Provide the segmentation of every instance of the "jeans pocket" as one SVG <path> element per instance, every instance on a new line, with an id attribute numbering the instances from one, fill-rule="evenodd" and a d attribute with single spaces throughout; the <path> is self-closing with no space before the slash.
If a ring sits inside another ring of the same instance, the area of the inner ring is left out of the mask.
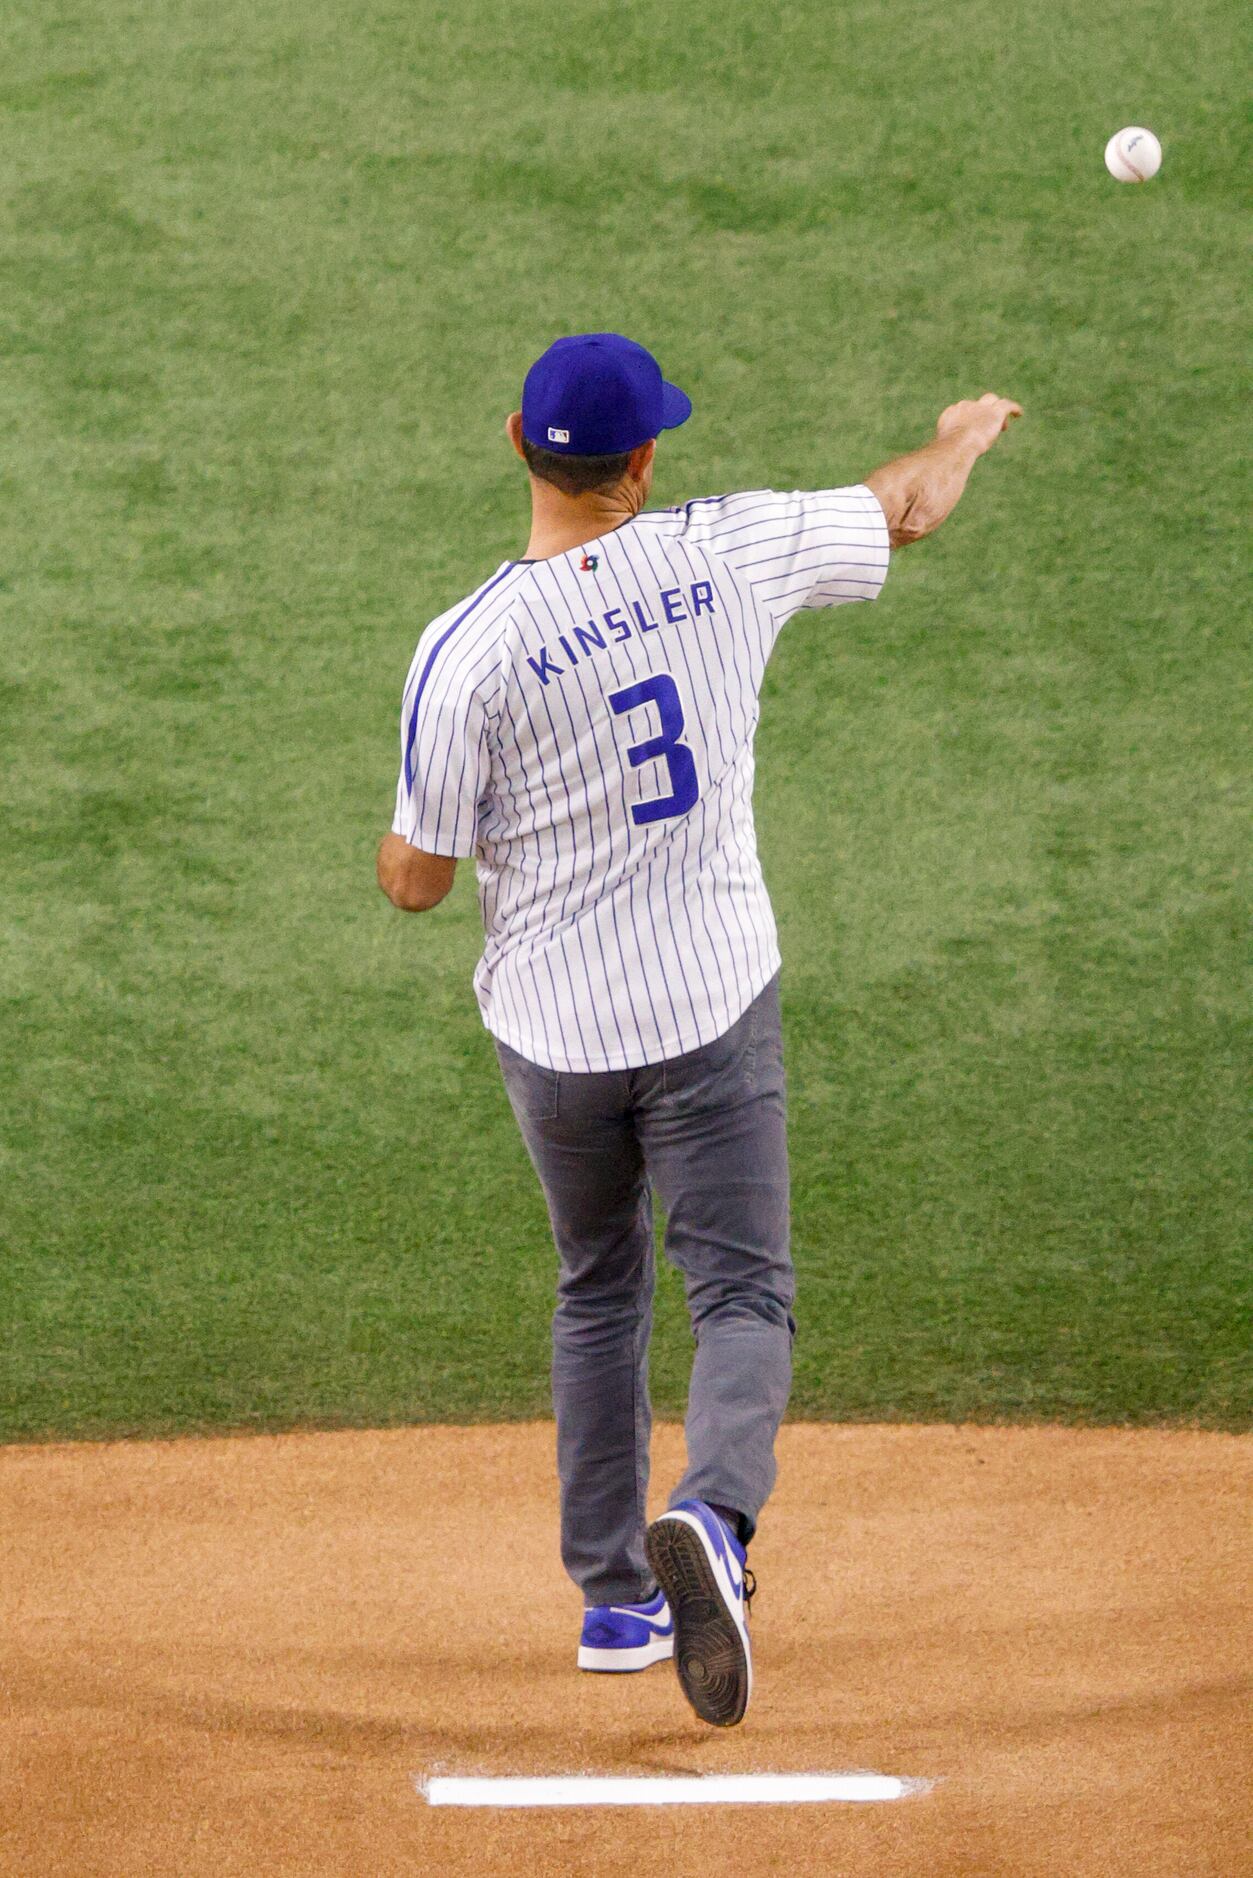
<path id="1" fill-rule="evenodd" d="M 497 1039 L 496 1048 L 509 1100 L 517 1115 L 536 1122 L 556 1120 L 559 1112 L 559 1072 L 549 1067 L 533 1063 Z"/>
<path id="2" fill-rule="evenodd" d="M 755 1005 L 749 1007 L 730 1028 L 711 1042 L 681 1056 L 668 1059 L 662 1064 L 662 1087 L 668 1095 L 678 1097 L 684 1108 L 721 1106 L 746 1086 L 751 1089 L 754 1077 L 758 1012 Z"/>
<path id="3" fill-rule="evenodd" d="M 762 1021 L 761 998 L 759 997 L 750 1008 L 750 1021 L 747 1040 L 743 1058 L 745 1084 L 751 1090 L 755 1090 L 757 1073 L 757 1053 Z"/>

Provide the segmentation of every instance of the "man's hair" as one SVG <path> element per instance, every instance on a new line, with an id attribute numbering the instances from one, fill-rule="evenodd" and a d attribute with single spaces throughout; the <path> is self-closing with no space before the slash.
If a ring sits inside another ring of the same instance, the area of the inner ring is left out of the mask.
<path id="1" fill-rule="evenodd" d="M 626 473 L 630 452 L 594 456 L 562 454 L 536 446 L 524 435 L 522 439 L 523 455 L 532 475 L 555 486 L 568 496 L 609 490 L 615 487 Z"/>

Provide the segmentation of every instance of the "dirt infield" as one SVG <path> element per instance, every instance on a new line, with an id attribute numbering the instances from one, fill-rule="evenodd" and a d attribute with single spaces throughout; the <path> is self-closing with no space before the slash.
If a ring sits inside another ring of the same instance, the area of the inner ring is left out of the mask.
<path id="1" fill-rule="evenodd" d="M 684 1707 L 668 1665 L 625 1679 L 581 1676 L 573 1668 L 579 1605 L 556 1560 L 551 1428 L 530 1426 L 0 1449 L 0 1870 L 31 1874 L 477 1874 L 708 1873 L 713 1854 L 741 1873 L 1231 1874 L 1247 1869 L 1253 1820 L 1248 1718 L 1251 1645 L 1247 1540 L 1253 1441 L 1211 1433 L 792 1426 L 783 1436 L 779 1490 L 755 1547 L 757 1696 L 743 1728 L 705 1731 Z M 931 1792 L 884 1805 L 471 1813 L 426 1805 L 411 1777 L 431 1773 L 842 1771 L 850 1768 L 933 1779 Z M 680 1436 L 667 1427 L 656 1440 L 659 1485 L 676 1472 Z"/>

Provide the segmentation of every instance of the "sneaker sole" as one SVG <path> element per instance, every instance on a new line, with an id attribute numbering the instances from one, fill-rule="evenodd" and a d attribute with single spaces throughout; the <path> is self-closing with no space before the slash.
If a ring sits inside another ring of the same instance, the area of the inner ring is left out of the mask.
<path id="1" fill-rule="evenodd" d="M 674 1660 L 681 1688 L 698 1717 L 716 1727 L 736 1726 L 745 1714 L 751 1689 L 751 1668 L 743 1637 L 721 1593 L 702 1540 L 692 1524 L 677 1516 L 660 1519 L 647 1530 L 645 1545 L 648 1562 L 668 1602 L 674 1623 Z"/>

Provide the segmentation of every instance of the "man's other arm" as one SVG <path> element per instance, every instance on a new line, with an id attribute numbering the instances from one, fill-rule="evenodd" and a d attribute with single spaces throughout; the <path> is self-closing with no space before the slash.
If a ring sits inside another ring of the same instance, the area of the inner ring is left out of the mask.
<path id="1" fill-rule="evenodd" d="M 1022 415 L 1021 407 L 1011 400 L 986 392 L 979 400 L 963 400 L 947 408 L 938 419 L 935 439 L 917 450 L 885 464 L 863 480 L 882 506 L 892 549 L 919 540 L 934 531 L 951 512 L 963 492 L 974 463 L 997 440 L 1012 419 Z"/>
<path id="2" fill-rule="evenodd" d="M 378 852 L 376 871 L 379 886 L 395 907 L 412 912 L 428 911 L 445 898 L 452 885 L 456 867 L 455 858 L 427 853 L 413 846 L 395 832 L 383 836 Z"/>

